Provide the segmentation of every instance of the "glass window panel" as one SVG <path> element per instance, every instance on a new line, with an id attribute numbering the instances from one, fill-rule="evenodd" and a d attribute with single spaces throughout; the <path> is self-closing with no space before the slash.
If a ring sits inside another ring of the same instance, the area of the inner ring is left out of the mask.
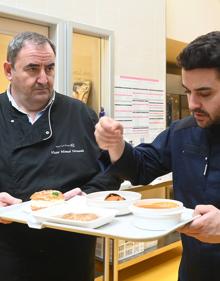
<path id="1" fill-rule="evenodd" d="M 179 95 L 173 94 L 167 94 L 166 99 L 167 117 L 167 126 L 169 126 L 171 122 L 175 120 L 180 119 L 180 115 L 179 106 L 180 106 L 179 99 Z"/>
<path id="2" fill-rule="evenodd" d="M 72 63 L 73 67 L 73 71 L 72 75 L 73 79 L 73 96 L 80 99 L 86 103 L 91 107 L 98 113 L 100 109 L 100 91 L 101 69 L 100 65 L 101 55 L 101 38 L 93 36 L 83 34 L 75 33 L 74 31 L 73 36 Z"/>
<path id="3" fill-rule="evenodd" d="M 190 115 L 190 112 L 188 106 L 188 102 L 187 97 L 186 95 L 182 95 L 180 96 L 181 100 L 180 102 L 181 106 L 180 111 L 181 109 L 180 114 L 180 118 L 183 118 Z"/>

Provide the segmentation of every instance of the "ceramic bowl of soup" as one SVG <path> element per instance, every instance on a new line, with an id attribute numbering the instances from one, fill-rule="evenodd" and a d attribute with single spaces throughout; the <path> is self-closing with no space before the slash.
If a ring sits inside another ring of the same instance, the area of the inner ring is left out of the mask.
<path id="1" fill-rule="evenodd" d="M 175 200 L 167 199 L 156 198 L 152 199 L 145 199 L 139 200 L 134 203 L 129 207 L 134 216 L 133 224 L 139 228 L 153 230 L 165 230 L 170 228 L 174 226 L 180 222 L 181 218 L 184 208 L 182 202 Z"/>

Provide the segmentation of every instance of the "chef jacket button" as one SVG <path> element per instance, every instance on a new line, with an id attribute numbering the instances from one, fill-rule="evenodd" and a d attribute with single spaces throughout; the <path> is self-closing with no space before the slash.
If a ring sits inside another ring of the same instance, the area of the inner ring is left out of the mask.
<path id="1" fill-rule="evenodd" d="M 9 121 L 12 123 L 14 123 L 14 120 L 12 119 Z"/>
<path id="2" fill-rule="evenodd" d="M 48 134 L 51 132 L 47 131 L 44 133 L 48 135 Z"/>

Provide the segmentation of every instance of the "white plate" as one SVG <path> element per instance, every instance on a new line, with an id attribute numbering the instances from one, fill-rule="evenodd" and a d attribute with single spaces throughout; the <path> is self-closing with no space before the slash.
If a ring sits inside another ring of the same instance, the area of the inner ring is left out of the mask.
<path id="1" fill-rule="evenodd" d="M 108 210 L 86 206 L 75 206 L 72 204 L 64 203 L 66 204 L 61 204 L 45 209 L 43 209 L 38 211 L 32 212 L 33 218 L 34 216 L 38 223 L 50 222 L 62 224 L 67 225 L 72 225 L 81 227 L 92 228 L 96 228 L 108 223 L 112 221 L 116 214 L 116 210 Z M 68 213 L 91 213 L 95 214 L 99 217 L 98 218 L 90 221 L 86 221 L 74 220 L 60 218 L 57 216 L 61 216 Z"/>
<path id="2" fill-rule="evenodd" d="M 32 210 L 31 207 L 31 201 L 27 201 L 25 205 L 23 207 L 23 211 L 27 212 L 28 213 L 36 212 L 38 210 Z M 62 204 L 66 201 L 60 201 L 62 200 L 55 202 L 51 202 L 50 206 L 43 208 L 42 209 L 42 210 L 48 208 L 49 208 L 55 205 L 60 204 Z"/>
<path id="3" fill-rule="evenodd" d="M 109 191 L 105 191 L 97 192 L 89 194 L 86 196 L 88 205 L 102 208 L 118 210 L 116 215 L 123 215 L 127 214 L 131 212 L 129 208 L 129 206 L 137 201 L 137 200 L 141 199 L 141 194 L 137 192 L 129 191 L 124 191 L 113 190 Z M 112 193 L 117 194 L 125 198 L 125 200 L 117 201 L 108 201 L 104 200 L 107 196 Z"/>

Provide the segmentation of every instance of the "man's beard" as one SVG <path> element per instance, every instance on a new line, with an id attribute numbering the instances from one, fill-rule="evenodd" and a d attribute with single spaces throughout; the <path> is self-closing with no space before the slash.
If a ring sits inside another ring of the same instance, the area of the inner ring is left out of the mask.
<path id="1" fill-rule="evenodd" d="M 200 109 L 195 109 L 197 110 L 192 111 L 192 113 L 199 127 L 203 128 L 207 128 L 211 126 L 216 124 L 220 124 L 220 116 L 216 116 L 215 119 L 212 119 L 209 113 L 205 111 Z M 204 125 L 201 124 L 204 122 L 197 120 L 197 119 L 194 115 L 196 114 L 194 113 L 202 114 L 206 119 L 207 117 L 207 120 Z"/>

